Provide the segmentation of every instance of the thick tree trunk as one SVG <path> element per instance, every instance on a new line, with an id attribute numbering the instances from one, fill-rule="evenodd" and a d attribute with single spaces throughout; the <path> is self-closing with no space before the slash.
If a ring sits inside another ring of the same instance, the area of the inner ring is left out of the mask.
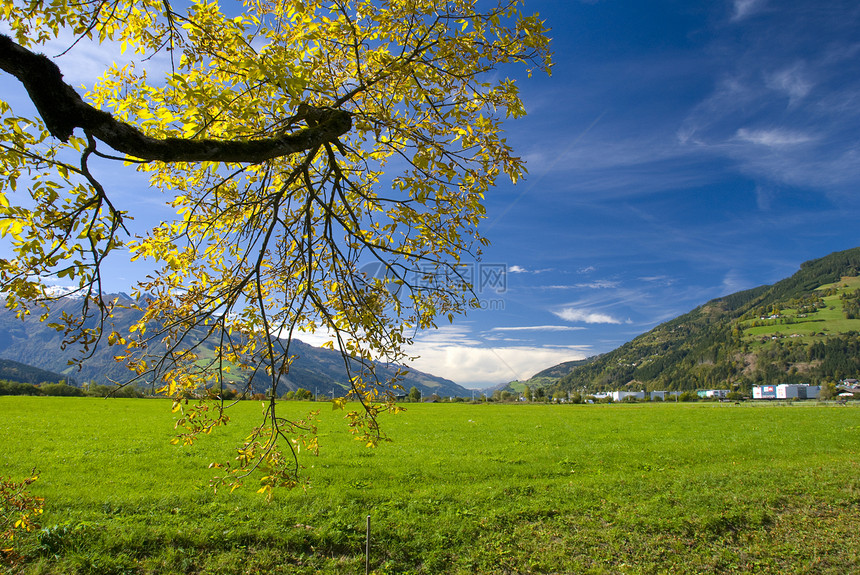
<path id="1" fill-rule="evenodd" d="M 351 115 L 344 111 L 304 106 L 300 112 L 311 126 L 290 134 L 268 139 L 230 141 L 174 138 L 157 139 L 145 135 L 141 131 L 86 103 L 74 89 L 63 81 L 60 69 L 46 56 L 34 53 L 18 44 L 7 36 L 0 34 L 0 68 L 18 79 L 24 86 L 51 134 L 65 143 L 76 128 L 80 128 L 117 151 L 139 159 L 167 162 L 186 162 L 211 161 L 241 163 L 255 163 L 308 150 L 328 142 L 333 142 L 351 129 Z"/>

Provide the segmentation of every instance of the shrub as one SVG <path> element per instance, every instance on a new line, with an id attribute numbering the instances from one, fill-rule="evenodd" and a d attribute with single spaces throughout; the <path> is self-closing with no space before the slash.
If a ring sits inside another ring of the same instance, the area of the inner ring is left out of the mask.
<path id="1" fill-rule="evenodd" d="M 41 394 L 49 396 L 56 396 L 73 397 L 71 396 L 81 397 L 85 395 L 82 389 L 62 383 L 44 383 L 39 386 Z"/>
<path id="2" fill-rule="evenodd" d="M 20 558 L 18 546 L 21 539 L 15 535 L 21 532 L 29 532 L 39 527 L 36 518 L 42 513 L 43 505 L 43 499 L 31 495 L 28 490 L 29 485 L 37 480 L 38 476 L 34 470 L 29 477 L 19 481 L 15 481 L 10 478 L 0 477 L 0 557 L 5 562 L 13 565 L 17 563 Z"/>
<path id="3" fill-rule="evenodd" d="M 4 381 L 0 381 L 0 395 L 39 395 L 39 389 L 32 384 L 8 381 L 2 380 Z"/>
<path id="4" fill-rule="evenodd" d="M 106 397 L 129 398 L 137 398 L 145 396 L 136 386 L 125 386 L 123 387 L 91 383 L 87 388 L 85 395 L 93 397 Z"/>

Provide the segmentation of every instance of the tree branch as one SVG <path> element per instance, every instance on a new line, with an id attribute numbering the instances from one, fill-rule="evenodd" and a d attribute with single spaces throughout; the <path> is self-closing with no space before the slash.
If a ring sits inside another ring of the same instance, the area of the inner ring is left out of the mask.
<path id="1" fill-rule="evenodd" d="M 241 163 L 255 163 L 312 149 L 325 143 L 333 142 L 352 128 L 351 116 L 347 111 L 301 105 L 298 111 L 298 118 L 306 120 L 309 126 L 294 133 L 273 138 L 235 141 L 173 138 L 156 139 L 146 135 L 139 130 L 86 103 L 72 87 L 63 81 L 60 69 L 46 56 L 34 53 L 16 43 L 8 36 L 0 34 L 0 68 L 18 79 L 24 86 L 51 134 L 65 143 L 78 127 L 118 151 L 140 159 L 167 162 L 194 162 L 207 161 Z"/>

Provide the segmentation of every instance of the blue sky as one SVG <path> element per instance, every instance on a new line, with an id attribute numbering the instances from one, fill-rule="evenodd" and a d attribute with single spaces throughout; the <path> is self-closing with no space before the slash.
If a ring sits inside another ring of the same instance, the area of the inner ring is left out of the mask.
<path id="1" fill-rule="evenodd" d="M 507 123 L 509 143 L 528 161 L 529 177 L 515 186 L 504 183 L 487 195 L 488 218 L 482 230 L 492 243 L 474 269 L 483 308 L 415 338 L 416 367 L 476 389 L 529 376 L 555 364 L 611 350 L 658 325 L 716 297 L 779 280 L 794 273 L 802 262 L 858 245 L 860 162 L 860 6 L 855 1 L 729 0 L 709 1 L 629 0 L 527 0 L 523 12 L 538 12 L 552 30 L 555 66 L 552 76 L 522 79 L 520 86 L 528 117 Z M 113 56 L 84 46 L 59 62 L 71 84 L 91 83 Z M 163 199 L 136 194 L 126 171 L 100 176 L 109 189 L 131 194 L 141 211 L 149 205 L 155 214 Z M 118 265 L 111 289 L 128 289 L 133 271 Z M 24 96 L 7 93 L 3 95 L 14 102 Z M 493 274 L 505 268 L 504 283 Z"/>
<path id="2" fill-rule="evenodd" d="M 858 245 L 860 162 L 860 6 L 856 2 L 748 0 L 708 2 L 674 1 L 528 1 L 524 11 L 538 11 L 551 29 L 556 64 L 551 78 L 535 77 L 520 84 L 529 117 L 509 124 L 509 141 L 528 161 L 530 176 L 517 186 L 501 186 L 487 197 L 488 220 L 483 230 L 492 242 L 482 261 L 507 265 L 505 293 L 484 292 L 487 307 L 418 340 L 425 357 L 415 365 L 473 387 L 527 377 L 558 362 L 610 351 L 632 338 L 711 299 L 789 277 L 805 261 Z"/>

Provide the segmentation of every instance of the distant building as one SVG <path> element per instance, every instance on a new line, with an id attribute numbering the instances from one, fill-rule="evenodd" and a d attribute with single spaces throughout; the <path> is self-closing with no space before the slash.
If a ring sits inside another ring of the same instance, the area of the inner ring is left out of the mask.
<path id="1" fill-rule="evenodd" d="M 622 401 L 624 398 L 631 397 L 637 399 L 645 399 L 645 392 L 643 391 L 636 392 L 620 391 L 614 391 L 610 394 L 614 402 Z"/>
<path id="2" fill-rule="evenodd" d="M 696 392 L 700 398 L 725 398 L 729 392 L 729 390 L 721 389 L 713 389 L 711 390 L 700 390 Z"/>
<path id="3" fill-rule="evenodd" d="M 846 379 L 841 382 L 841 385 L 837 385 L 836 388 L 839 393 L 839 396 L 845 398 L 849 397 L 860 398 L 860 387 L 857 379 Z"/>
<path id="4" fill-rule="evenodd" d="M 781 384 L 774 386 L 775 385 L 757 386 L 753 386 L 753 399 L 818 399 L 821 387 L 804 384 Z"/>
<path id="5" fill-rule="evenodd" d="M 652 401 L 657 400 L 667 400 L 681 395 L 681 391 L 649 391 L 649 396 Z"/>
<path id="6" fill-rule="evenodd" d="M 753 386 L 753 399 L 776 399 L 776 386 L 770 385 L 763 386 Z"/>
<path id="7" fill-rule="evenodd" d="M 782 384 L 777 386 L 777 399 L 818 399 L 820 391 L 820 386 L 811 386 L 807 384 Z"/>

